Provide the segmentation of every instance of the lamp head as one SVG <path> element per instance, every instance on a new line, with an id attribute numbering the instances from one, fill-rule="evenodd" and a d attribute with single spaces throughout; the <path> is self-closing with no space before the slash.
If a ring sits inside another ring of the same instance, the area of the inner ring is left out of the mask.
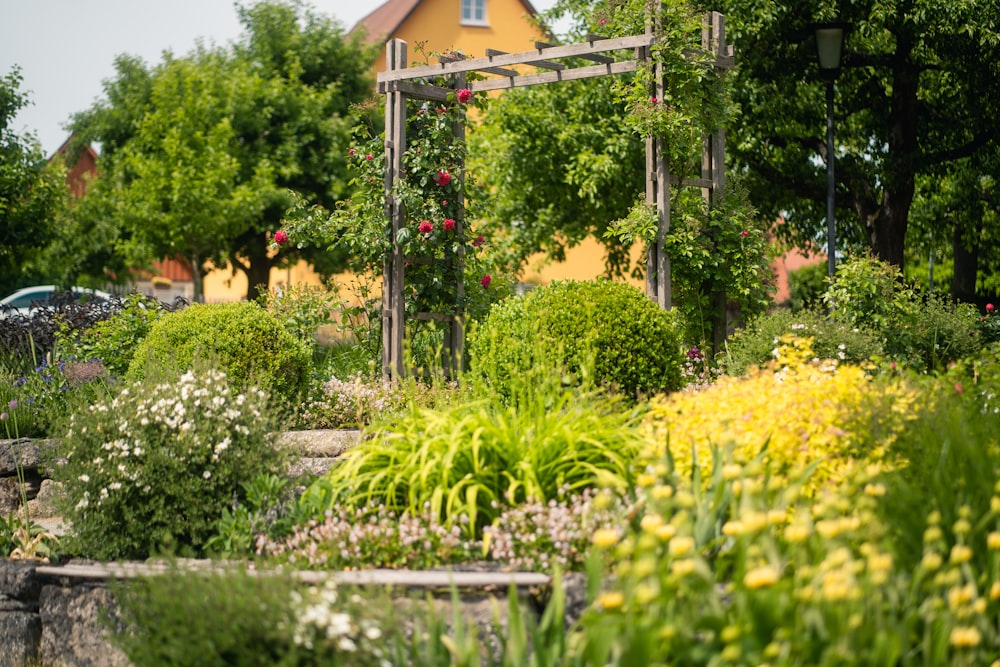
<path id="1" fill-rule="evenodd" d="M 811 25 L 815 35 L 820 73 L 826 79 L 835 79 L 840 73 L 842 61 L 844 38 L 851 29 L 851 24 L 845 22 L 835 21 L 836 22 L 818 23 Z"/>

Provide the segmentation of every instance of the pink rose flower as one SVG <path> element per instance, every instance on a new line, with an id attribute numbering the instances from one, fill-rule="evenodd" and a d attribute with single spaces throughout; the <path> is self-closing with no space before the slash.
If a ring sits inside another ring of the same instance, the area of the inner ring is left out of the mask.
<path id="1" fill-rule="evenodd" d="M 444 171 L 438 171 L 436 175 L 433 178 L 436 184 L 442 187 L 447 186 L 451 180 L 451 176 L 448 172 Z"/>
<path id="2" fill-rule="evenodd" d="M 484 289 L 488 289 L 492 280 L 491 275 L 487 274 L 483 276 L 480 282 Z"/>
<path id="3" fill-rule="evenodd" d="M 455 219 L 444 219 L 443 226 L 444 230 L 449 232 L 454 230 L 456 223 Z"/>
<path id="4" fill-rule="evenodd" d="M 349 149 L 349 155 L 352 156 L 356 154 L 356 150 L 354 148 L 350 148 L 352 149 Z"/>
<path id="5" fill-rule="evenodd" d="M 484 237 L 480 235 L 475 239 L 472 242 L 473 247 L 480 247 L 485 241 Z"/>
<path id="6" fill-rule="evenodd" d="M 279 245 L 285 245 L 288 241 L 288 236 L 286 231 L 282 230 L 277 230 L 274 235 L 274 241 Z"/>
<path id="7" fill-rule="evenodd" d="M 742 236 L 744 237 L 748 236 L 749 232 L 747 230 L 743 230 L 741 233 Z"/>
<path id="8" fill-rule="evenodd" d="M 992 312 L 994 309 L 994 305 L 991 303 L 987 303 L 985 308 L 987 312 Z"/>
<path id="9" fill-rule="evenodd" d="M 366 154 L 366 160 L 371 160 L 373 159 L 373 155 L 371 154 Z"/>
<path id="10" fill-rule="evenodd" d="M 433 226 L 431 222 L 427 220 L 423 220 L 425 221 L 420 222 L 418 229 L 420 233 L 426 234 L 430 234 L 433 230 Z"/>
<path id="11" fill-rule="evenodd" d="M 471 99 L 473 95 L 469 89 L 465 88 L 458 90 L 456 96 L 458 101 L 462 104 L 467 104 Z"/>

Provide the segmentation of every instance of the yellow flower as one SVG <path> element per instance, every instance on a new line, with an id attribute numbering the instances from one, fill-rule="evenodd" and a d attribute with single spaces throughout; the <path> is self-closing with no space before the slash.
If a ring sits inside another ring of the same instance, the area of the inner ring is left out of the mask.
<path id="1" fill-rule="evenodd" d="M 744 532 L 744 527 L 741 521 L 728 521 L 723 525 L 722 530 L 723 534 L 729 536 L 738 536 Z"/>
<path id="2" fill-rule="evenodd" d="M 961 648 L 967 648 L 977 646 L 981 640 L 981 634 L 977 628 L 973 627 L 956 627 L 951 632 L 949 638 L 949 643 L 954 646 Z"/>
<path id="3" fill-rule="evenodd" d="M 742 517 L 742 523 L 747 532 L 759 532 L 768 526 L 768 514 L 761 512 L 747 512 Z"/>
<path id="4" fill-rule="evenodd" d="M 961 564 L 970 561 L 973 555 L 972 549 L 968 546 L 959 544 L 960 545 L 954 545 L 950 554 L 950 560 L 952 563 Z"/>
<path id="5" fill-rule="evenodd" d="M 947 596 L 949 608 L 953 611 L 970 603 L 975 597 L 975 587 L 971 584 L 964 586 L 955 586 L 948 590 Z"/>
<path id="6" fill-rule="evenodd" d="M 641 605 L 647 605 L 655 599 L 658 593 L 656 586 L 644 583 L 636 586 L 635 597 L 636 602 Z"/>
<path id="7" fill-rule="evenodd" d="M 966 518 L 961 518 L 955 522 L 953 528 L 954 532 L 958 535 L 962 535 L 967 534 L 971 531 L 971 523 Z"/>
<path id="8" fill-rule="evenodd" d="M 739 478 L 742 473 L 742 467 L 738 464 L 728 464 L 722 467 L 722 476 L 724 480 L 730 481 Z"/>
<path id="9" fill-rule="evenodd" d="M 787 541 L 791 543 L 797 543 L 805 541 L 811 534 L 811 529 L 808 525 L 800 524 L 791 524 L 784 530 L 784 536 Z"/>
<path id="10" fill-rule="evenodd" d="M 673 487 L 663 484 L 654 486 L 651 490 L 651 494 L 653 498 L 658 500 L 663 499 L 667 499 L 673 496 L 674 492 Z"/>
<path id="11" fill-rule="evenodd" d="M 768 565 L 749 570 L 744 577 L 744 585 L 753 590 L 772 586 L 779 580 L 780 576 L 777 570 L 773 567 Z"/>
<path id="12" fill-rule="evenodd" d="M 668 523 L 669 524 L 664 524 L 656 528 L 655 533 L 656 537 L 664 541 L 671 540 L 676 534 L 676 527 Z"/>
<path id="13" fill-rule="evenodd" d="M 1000 550 L 1000 532 L 994 531 L 988 534 L 987 539 L 987 545 L 989 549 L 993 551 Z"/>
<path id="14" fill-rule="evenodd" d="M 876 497 L 880 497 L 885 495 L 886 491 L 885 486 L 881 484 L 877 483 L 868 483 L 864 489 L 864 493 L 869 496 Z"/>
<path id="15" fill-rule="evenodd" d="M 646 532 L 655 532 L 656 529 L 664 523 L 663 518 L 657 514 L 645 514 L 640 522 L 641 529 Z"/>
<path id="16" fill-rule="evenodd" d="M 616 591 L 607 591 L 597 595 L 596 603 L 599 607 L 607 611 L 611 611 L 619 609 L 624 605 L 625 598 L 623 593 Z"/>
<path id="17" fill-rule="evenodd" d="M 650 557 L 645 557 L 637 560 L 635 563 L 633 571 L 636 577 L 643 578 L 655 572 L 657 565 L 657 559 Z"/>
<path id="18" fill-rule="evenodd" d="M 652 475 L 647 473 L 641 473 L 637 475 L 636 480 L 638 486 L 643 487 L 649 487 L 653 486 L 656 482 L 656 478 Z"/>
<path id="19" fill-rule="evenodd" d="M 989 596 L 992 601 L 1000 600 L 1000 581 L 995 581 L 991 586 L 989 593 Z"/>
<path id="20" fill-rule="evenodd" d="M 695 559 L 691 558 L 681 559 L 674 561 L 671 565 L 671 572 L 678 576 L 686 576 L 695 572 L 697 563 Z"/>
<path id="21" fill-rule="evenodd" d="M 943 536 L 941 529 L 934 524 L 925 531 L 923 539 L 925 543 L 935 542 L 941 540 Z"/>
<path id="22" fill-rule="evenodd" d="M 669 546 L 669 551 L 670 555 L 676 557 L 686 555 L 694 551 L 695 546 L 695 542 L 693 538 L 689 536 L 678 536 L 671 540 Z"/>
<path id="23" fill-rule="evenodd" d="M 592 537 L 592 543 L 599 548 L 607 548 L 616 545 L 620 538 L 618 531 L 613 529 L 600 529 L 595 531 Z"/>
<path id="24" fill-rule="evenodd" d="M 928 571 L 934 571 L 941 567 L 943 560 L 940 554 L 930 552 L 925 554 L 921 562 L 921 566 Z"/>

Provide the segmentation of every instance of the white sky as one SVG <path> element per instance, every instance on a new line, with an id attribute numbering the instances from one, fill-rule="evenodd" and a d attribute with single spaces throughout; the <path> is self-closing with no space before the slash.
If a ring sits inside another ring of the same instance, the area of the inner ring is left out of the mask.
<path id="1" fill-rule="evenodd" d="M 6 76 L 15 64 L 20 66 L 22 78 L 21 91 L 28 94 L 30 104 L 14 119 L 13 128 L 18 133 L 30 132 L 37 137 L 46 156 L 51 155 L 69 136 L 64 127 L 73 113 L 87 109 L 103 95 L 102 81 L 114 76 L 114 57 L 123 53 L 139 56 L 149 65 L 160 62 L 163 51 L 170 50 L 176 55 L 184 55 L 194 47 L 196 40 L 223 45 L 237 39 L 240 29 L 233 0 L 87 0 L 0 0 L 0 76 Z M 337 18 L 347 30 L 360 19 L 382 4 L 382 0 L 310 0 L 309 4 L 316 12 Z M 550 8 L 556 0 L 532 0 L 532 5 L 540 11 Z"/>

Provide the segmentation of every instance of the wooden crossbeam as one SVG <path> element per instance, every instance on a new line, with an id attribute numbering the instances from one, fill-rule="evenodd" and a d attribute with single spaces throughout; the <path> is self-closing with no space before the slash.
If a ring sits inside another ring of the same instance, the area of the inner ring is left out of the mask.
<path id="1" fill-rule="evenodd" d="M 377 76 L 378 83 L 393 81 L 429 78 L 479 70 L 484 67 L 501 67 L 522 64 L 531 65 L 539 61 L 549 61 L 562 58 L 583 57 L 589 54 L 651 46 L 655 41 L 655 35 L 637 35 L 635 36 L 610 39 L 598 42 L 559 46 L 517 53 L 512 53 L 491 58 L 479 58 L 460 60 L 452 60 L 436 65 L 428 65 L 403 69 L 393 69 L 381 72 Z"/>
<path id="2" fill-rule="evenodd" d="M 596 62 L 605 64 L 614 62 L 614 59 L 610 57 L 591 53 L 582 53 L 577 56 L 578 57 Z M 537 41 L 535 43 L 536 48 L 541 49 L 548 49 L 556 47 L 557 45 L 545 42 Z"/>
<path id="3" fill-rule="evenodd" d="M 558 71 L 566 69 L 566 65 L 552 61 L 537 61 L 532 64 L 537 67 Z M 510 52 L 506 52 L 488 48 L 487 47 L 486 52 L 487 57 L 493 57 L 502 55 L 506 55 Z"/>

